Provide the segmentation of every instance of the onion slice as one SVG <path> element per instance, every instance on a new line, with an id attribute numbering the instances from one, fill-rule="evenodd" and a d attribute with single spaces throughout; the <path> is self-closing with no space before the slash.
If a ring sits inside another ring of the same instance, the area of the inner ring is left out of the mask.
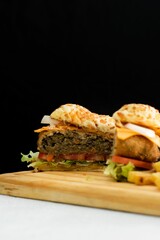
<path id="1" fill-rule="evenodd" d="M 51 118 L 49 115 L 44 115 L 41 121 L 42 124 L 50 124 L 48 125 L 53 126 L 57 125 L 59 121 Z"/>
<path id="2" fill-rule="evenodd" d="M 135 124 L 129 123 L 125 124 L 124 127 L 125 127 L 136 132 L 141 134 L 142 135 L 152 138 L 156 137 L 155 136 L 155 134 L 154 130 L 149 129 L 145 127 L 140 126 Z"/>

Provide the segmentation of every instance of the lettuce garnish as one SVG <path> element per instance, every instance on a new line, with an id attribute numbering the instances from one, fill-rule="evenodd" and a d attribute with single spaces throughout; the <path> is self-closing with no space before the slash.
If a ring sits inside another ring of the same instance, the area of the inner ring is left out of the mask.
<path id="1" fill-rule="evenodd" d="M 40 152 L 33 152 L 31 151 L 27 154 L 25 154 L 21 153 L 22 156 L 21 159 L 22 162 L 28 162 L 26 163 L 33 162 L 37 161 L 39 153 Z"/>
<path id="2" fill-rule="evenodd" d="M 116 163 L 110 160 L 108 160 L 107 163 L 107 165 L 104 170 L 104 175 L 113 177 L 117 182 L 127 182 L 128 174 L 128 172 L 134 170 L 135 168 L 135 167 L 130 161 L 128 164 L 124 165 L 125 164 Z"/>

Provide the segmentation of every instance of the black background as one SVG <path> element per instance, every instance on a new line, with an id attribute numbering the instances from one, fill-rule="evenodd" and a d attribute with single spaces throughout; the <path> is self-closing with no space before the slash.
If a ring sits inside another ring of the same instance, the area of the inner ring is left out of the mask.
<path id="1" fill-rule="evenodd" d="M 65 103 L 76 103 L 84 106 L 97 113 L 110 115 L 125 103 L 146 103 L 160 109 L 159 93 L 160 85 L 160 16 L 160 1 L 140 1 L 96 0 L 53 1 L 49 0 L 7 1 L 1 0 L 0 5 L 0 23 L 1 43 L 0 47 L 1 69 L 1 146 L 0 172 L 7 172 L 25 170 L 27 165 L 20 162 L 21 152 L 26 154 L 31 150 L 35 151 L 37 138 L 33 130 L 40 127 L 40 121 L 44 114 L 49 114 L 56 108 Z"/>

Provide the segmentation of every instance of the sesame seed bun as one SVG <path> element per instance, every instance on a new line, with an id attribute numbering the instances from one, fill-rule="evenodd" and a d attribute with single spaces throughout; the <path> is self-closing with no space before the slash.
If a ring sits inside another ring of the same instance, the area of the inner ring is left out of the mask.
<path id="1" fill-rule="evenodd" d="M 55 119 L 61 121 L 80 127 L 85 128 L 96 131 L 100 132 L 107 133 L 109 132 L 114 134 L 116 130 L 115 121 L 111 116 L 107 115 L 101 115 L 94 113 L 90 111 L 86 108 L 77 104 L 73 104 L 70 103 L 62 105 L 51 113 L 50 117 L 53 119 Z"/>
<path id="2" fill-rule="evenodd" d="M 131 123 L 135 124 L 152 129 L 154 130 L 157 135 L 160 135 L 160 113 L 158 110 L 151 106 L 146 104 L 132 103 L 131 104 L 127 104 L 123 105 L 120 109 L 113 113 L 112 117 L 114 118 L 118 127 L 122 127 L 124 123 Z"/>

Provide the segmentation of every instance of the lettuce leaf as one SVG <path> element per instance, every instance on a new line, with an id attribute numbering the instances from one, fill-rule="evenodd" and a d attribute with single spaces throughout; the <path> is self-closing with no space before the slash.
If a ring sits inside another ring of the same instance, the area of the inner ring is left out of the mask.
<path id="1" fill-rule="evenodd" d="M 22 157 L 21 156 L 21 161 L 24 162 L 30 163 L 31 162 L 36 162 L 38 158 L 39 152 L 34 152 L 30 151 L 29 153 L 25 155 L 26 154 L 21 153 Z"/>
<path id="2" fill-rule="evenodd" d="M 104 170 L 104 175 L 113 177 L 116 181 L 121 182 L 127 182 L 128 172 L 134 170 L 135 168 L 135 166 L 130 162 L 127 164 L 126 165 L 122 164 L 116 163 L 110 160 L 108 160 L 107 165 Z"/>

